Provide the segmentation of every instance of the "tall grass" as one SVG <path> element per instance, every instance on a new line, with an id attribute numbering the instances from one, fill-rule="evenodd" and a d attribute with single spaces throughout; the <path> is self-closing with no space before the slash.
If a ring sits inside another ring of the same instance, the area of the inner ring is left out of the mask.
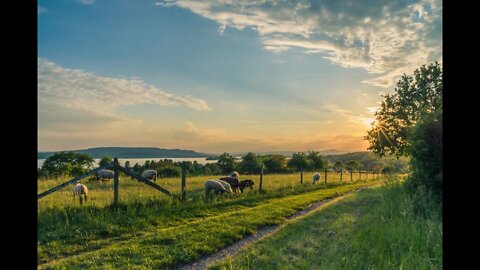
<path id="1" fill-rule="evenodd" d="M 274 236 L 257 243 L 243 250 L 233 258 L 228 258 L 211 266 L 210 269 L 442 269 L 442 230 L 441 209 L 427 197 L 423 197 L 423 212 L 419 213 L 414 209 L 420 198 L 408 193 L 398 178 L 385 181 L 385 187 L 362 191 L 343 201 L 319 211 L 284 228 Z"/>

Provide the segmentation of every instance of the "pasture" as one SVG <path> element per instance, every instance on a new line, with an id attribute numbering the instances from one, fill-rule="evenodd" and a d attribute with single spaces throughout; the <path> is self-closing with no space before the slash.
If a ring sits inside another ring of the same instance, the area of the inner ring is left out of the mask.
<path id="1" fill-rule="evenodd" d="M 360 187 L 377 184 L 380 180 L 365 179 L 365 174 L 360 181 L 350 181 L 349 175 L 344 175 L 343 181 L 339 181 L 339 174 L 329 172 L 327 186 L 324 183 L 323 173 L 320 181 L 313 185 L 311 177 L 313 172 L 305 172 L 304 183 L 300 184 L 299 173 L 292 174 L 264 175 L 262 192 L 258 191 L 259 175 L 241 175 L 240 179 L 252 179 L 255 183 L 254 190 L 246 189 L 243 194 L 217 196 L 211 201 L 205 202 L 203 182 L 216 176 L 187 177 L 187 200 L 183 202 L 173 199 L 142 183 L 120 174 L 119 204 L 115 207 L 111 206 L 113 198 L 113 181 L 95 182 L 81 181 L 89 187 L 89 199 L 82 207 L 77 198 L 74 202 L 71 185 L 38 201 L 38 269 L 123 268 L 133 269 L 171 268 L 196 259 L 203 255 L 211 253 L 236 241 L 262 227 L 283 222 L 285 218 L 315 201 L 336 196 Z M 180 196 L 181 184 L 180 178 L 159 178 L 156 183 L 175 194 Z M 38 194 L 69 179 L 38 181 Z"/>
<path id="2" fill-rule="evenodd" d="M 427 201 L 425 216 L 420 216 L 413 211 L 414 199 L 407 194 L 400 183 L 389 183 L 388 185 L 359 191 L 340 201 L 322 208 L 298 219 L 290 222 L 273 235 L 244 248 L 234 256 L 228 257 L 211 265 L 208 269 L 349 269 L 442 269 L 442 227 L 441 214 L 435 206 Z"/>

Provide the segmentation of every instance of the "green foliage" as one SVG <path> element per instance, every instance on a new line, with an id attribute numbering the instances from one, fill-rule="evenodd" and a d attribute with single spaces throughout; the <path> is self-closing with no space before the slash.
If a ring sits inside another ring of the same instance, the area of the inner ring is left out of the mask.
<path id="1" fill-rule="evenodd" d="M 227 153 L 223 153 L 223 154 L 219 156 L 217 163 L 220 168 L 222 172 L 222 173 L 226 174 L 231 173 L 234 169 L 235 158 L 229 154 Z"/>
<path id="2" fill-rule="evenodd" d="M 138 174 L 141 174 L 142 172 L 142 166 L 137 163 L 136 162 L 132 169 L 132 171 Z"/>
<path id="3" fill-rule="evenodd" d="M 39 168 L 37 168 L 37 178 L 42 180 L 46 180 L 49 175 L 47 171 L 43 169 Z"/>
<path id="4" fill-rule="evenodd" d="M 328 164 L 328 162 L 319 152 L 315 151 L 309 151 L 307 155 L 307 157 L 310 161 L 310 164 L 309 169 L 315 169 L 322 170 L 327 168 Z"/>
<path id="5" fill-rule="evenodd" d="M 243 157 L 242 156 L 242 161 L 240 162 L 239 167 L 238 169 L 243 173 L 247 174 L 260 173 L 261 165 L 261 164 L 258 157 L 254 153 L 250 152 Z"/>
<path id="6" fill-rule="evenodd" d="M 58 176 L 61 175 L 70 175 L 75 176 L 80 175 L 87 172 L 94 164 L 94 159 L 88 155 L 82 154 L 78 154 L 72 151 L 67 152 L 58 152 L 54 154 L 46 159 L 42 166 L 42 170 L 46 171 L 49 174 Z"/>
<path id="7" fill-rule="evenodd" d="M 285 156 L 276 154 L 278 155 L 266 155 L 261 157 L 262 160 L 265 167 L 265 172 L 276 173 L 286 172 L 288 171 L 287 166 L 287 162 Z"/>
<path id="8" fill-rule="evenodd" d="M 365 170 L 371 170 L 371 165 L 374 163 L 381 163 L 385 165 L 390 165 L 395 168 L 395 172 L 399 173 L 403 173 L 407 171 L 408 167 L 409 157 L 403 157 L 405 156 L 398 157 L 394 156 L 388 154 L 383 157 L 380 157 L 371 152 L 365 151 L 363 152 L 357 152 L 349 153 L 338 155 L 329 155 L 324 157 L 330 162 L 334 164 L 335 162 L 340 161 L 344 164 L 351 160 L 356 160 L 359 164 L 358 169 Z"/>
<path id="9" fill-rule="evenodd" d="M 176 177 L 181 176 L 181 168 L 178 166 L 161 166 L 157 171 L 157 173 L 159 177 Z"/>
<path id="10" fill-rule="evenodd" d="M 334 171 L 339 172 L 343 170 L 344 166 L 345 165 L 341 162 L 343 161 L 336 161 L 333 167 Z"/>
<path id="11" fill-rule="evenodd" d="M 353 172 L 353 170 L 357 169 L 359 167 L 359 163 L 357 161 L 353 160 L 350 161 L 345 164 L 345 167 L 348 171 Z"/>
<path id="12" fill-rule="evenodd" d="M 113 162 L 113 158 L 109 156 L 103 156 L 99 162 L 99 166 L 105 166 L 112 163 Z"/>
<path id="13" fill-rule="evenodd" d="M 379 162 L 374 162 L 370 164 L 370 168 L 373 172 L 378 173 L 380 173 L 381 172 L 384 165 L 383 163 Z"/>
<path id="14" fill-rule="evenodd" d="M 381 172 L 385 174 L 389 174 L 394 172 L 394 170 L 393 166 L 388 165 L 388 166 L 383 167 L 381 171 Z"/>
<path id="15" fill-rule="evenodd" d="M 415 190 L 422 186 L 427 190 L 432 192 L 437 195 L 439 201 L 442 199 L 442 187 L 443 175 L 442 171 L 443 165 L 442 159 L 443 155 L 443 136 L 442 113 L 443 112 L 439 111 L 426 117 L 412 129 L 409 138 L 411 142 L 409 151 L 411 154 L 411 167 L 413 171 L 407 182 L 407 185 L 410 189 Z"/>
<path id="16" fill-rule="evenodd" d="M 303 152 L 299 152 L 297 153 L 293 153 L 292 158 L 287 162 L 287 166 L 293 168 L 298 171 L 302 171 L 309 168 L 311 165 L 311 160 Z"/>
<path id="17" fill-rule="evenodd" d="M 409 143 L 407 139 L 408 131 L 413 126 L 426 115 L 430 114 L 440 109 L 442 105 L 442 94 L 443 90 L 442 73 L 442 68 L 440 64 L 436 62 L 428 66 L 424 65 L 419 69 L 415 70 L 413 76 L 404 74 L 397 84 L 394 94 L 389 94 L 385 95 L 381 105 L 381 109 L 375 113 L 376 120 L 374 125 L 365 138 L 371 143 L 368 149 L 381 156 L 385 156 L 388 153 L 400 156 L 409 154 Z"/>

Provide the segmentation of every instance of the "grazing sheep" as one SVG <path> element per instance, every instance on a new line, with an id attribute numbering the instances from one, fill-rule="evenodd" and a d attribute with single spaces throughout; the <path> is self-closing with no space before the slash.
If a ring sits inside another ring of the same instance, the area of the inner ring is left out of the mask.
<path id="1" fill-rule="evenodd" d="M 234 193 L 238 193 L 237 192 L 239 186 L 239 182 L 238 178 L 232 177 L 223 177 L 218 180 L 220 180 L 224 181 L 230 184 L 231 188 L 233 189 Z"/>
<path id="2" fill-rule="evenodd" d="M 237 171 L 233 171 L 230 175 L 230 177 L 234 177 L 238 179 L 239 179 L 239 173 Z"/>
<path id="3" fill-rule="evenodd" d="M 83 200 L 82 196 L 83 194 L 85 202 L 87 201 L 88 191 L 88 190 L 87 186 L 84 185 L 77 182 L 75 186 L 74 187 L 73 192 L 74 200 L 76 195 L 78 195 L 79 196 L 80 204 L 83 204 Z"/>
<path id="4" fill-rule="evenodd" d="M 313 178 L 313 184 L 315 184 L 319 179 L 320 181 L 320 173 L 316 172 L 313 174 L 312 180 Z"/>
<path id="5" fill-rule="evenodd" d="M 231 186 L 228 182 L 221 180 L 214 180 L 220 183 L 225 189 L 228 192 L 226 193 L 231 193 L 233 192 Z"/>
<path id="6" fill-rule="evenodd" d="M 151 170 L 151 169 L 149 170 L 145 170 L 142 174 L 141 176 L 148 179 L 152 179 L 154 183 L 155 181 L 156 183 L 157 176 L 157 172 L 155 170 Z"/>
<path id="7" fill-rule="evenodd" d="M 211 190 L 215 190 L 213 191 L 217 194 L 226 192 L 231 194 L 232 190 L 230 186 L 227 182 L 219 180 L 213 179 L 211 180 L 207 180 L 204 185 L 205 185 L 206 196 L 208 197 L 209 194 Z"/>
<path id="8" fill-rule="evenodd" d="M 254 181 L 250 179 L 245 179 L 247 180 L 241 180 L 239 183 L 239 188 L 242 193 L 243 193 L 243 189 L 247 187 L 250 187 L 252 191 L 253 189 Z"/>
<path id="9" fill-rule="evenodd" d="M 111 170 L 102 169 L 97 172 L 97 180 L 102 179 L 100 180 L 109 179 L 113 179 L 114 177 L 114 172 Z"/>

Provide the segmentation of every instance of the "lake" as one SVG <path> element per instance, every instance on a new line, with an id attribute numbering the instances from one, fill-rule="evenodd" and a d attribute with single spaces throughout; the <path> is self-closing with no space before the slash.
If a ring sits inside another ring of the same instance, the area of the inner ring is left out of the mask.
<path id="1" fill-rule="evenodd" d="M 124 158 L 126 159 L 118 158 L 120 165 L 124 165 L 126 161 L 130 161 L 131 168 L 132 167 L 137 163 L 142 166 L 147 160 L 152 160 L 156 161 L 165 159 L 166 158 Z M 198 158 L 167 158 L 167 159 L 171 159 L 175 162 L 184 161 L 192 161 L 190 162 L 196 161 L 200 164 L 214 163 L 218 160 L 206 160 L 206 157 L 202 157 Z M 43 164 L 45 160 L 46 159 L 37 159 L 37 167 L 40 169 Z M 95 159 L 97 166 L 100 160 L 101 159 Z"/>

